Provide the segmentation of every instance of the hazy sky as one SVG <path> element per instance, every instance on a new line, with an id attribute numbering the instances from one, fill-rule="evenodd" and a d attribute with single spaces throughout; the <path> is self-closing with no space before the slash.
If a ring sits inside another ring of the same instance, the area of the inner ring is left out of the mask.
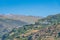
<path id="1" fill-rule="evenodd" d="M 10 14 L 8 13 L 14 14 L 18 14 L 27 15 L 40 16 L 45 16 L 55 14 L 60 13 L 60 1 L 58 0 L 0 0 L 0 14 Z"/>

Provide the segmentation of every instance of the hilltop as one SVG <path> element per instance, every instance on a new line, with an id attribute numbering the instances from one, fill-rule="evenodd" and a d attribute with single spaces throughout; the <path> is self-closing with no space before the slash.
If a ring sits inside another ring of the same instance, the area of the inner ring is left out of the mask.
<path id="1" fill-rule="evenodd" d="M 24 15 L 20 15 L 10 14 L 6 14 L 4 15 L 0 15 L 0 17 L 11 19 L 16 20 L 18 20 L 29 23 L 29 24 L 33 24 L 39 20 L 40 19 L 42 18 L 39 16 L 31 16 L 27 15 L 29 16 Z"/>

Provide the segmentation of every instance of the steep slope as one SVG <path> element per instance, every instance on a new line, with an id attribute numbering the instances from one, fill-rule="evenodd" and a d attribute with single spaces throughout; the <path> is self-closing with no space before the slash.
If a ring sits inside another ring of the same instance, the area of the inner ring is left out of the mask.
<path id="1" fill-rule="evenodd" d="M 2 40 L 60 40 L 60 14 L 55 14 L 57 15 L 52 15 L 48 16 L 45 18 L 38 20 L 39 21 L 34 24 L 26 25 L 22 26 L 24 27 L 15 28 L 10 32 L 8 33 L 3 35 Z"/>
<path id="2" fill-rule="evenodd" d="M 6 15 L 0 14 L 0 37 L 1 37 L 6 33 L 10 32 L 12 29 L 22 27 L 24 25 L 30 24 L 33 23 L 31 24 L 35 23 L 39 18 L 40 20 L 40 17 L 30 16 L 20 15 L 8 14 Z"/>
<path id="3" fill-rule="evenodd" d="M 22 27 L 23 25 L 27 25 L 28 23 L 18 20 L 9 19 L 5 18 L 0 18 L 0 37 L 2 37 L 2 35 L 8 32 L 9 32 L 14 28 Z"/>

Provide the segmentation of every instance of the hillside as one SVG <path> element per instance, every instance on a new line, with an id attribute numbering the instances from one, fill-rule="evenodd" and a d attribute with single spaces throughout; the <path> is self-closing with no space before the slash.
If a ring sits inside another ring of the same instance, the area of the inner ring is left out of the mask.
<path id="1" fill-rule="evenodd" d="M 13 14 L 9 14 L 9 15 L 0 15 L 0 37 L 2 37 L 6 33 L 10 32 L 12 29 L 17 28 L 24 26 L 25 25 L 31 24 L 31 22 L 32 22 L 32 24 L 38 20 L 39 18 L 38 17 L 33 17 L 33 16 L 24 16 L 24 15 L 13 15 Z M 32 19 L 31 21 L 30 19 Z M 33 22 L 32 21 L 33 21 Z"/>
<path id="2" fill-rule="evenodd" d="M 10 32 L 6 34 L 3 35 L 2 40 L 60 40 L 60 14 L 55 14 L 57 15 L 51 15 L 46 17 L 39 20 L 37 20 L 39 21 L 34 24 L 26 25 L 22 27 L 16 28 L 15 28 Z"/>
<path id="3" fill-rule="evenodd" d="M 8 14 L 6 15 L 0 15 L 1 17 L 10 19 L 19 20 L 30 24 L 34 24 L 36 22 L 40 19 L 42 18 L 38 16 L 32 16 L 20 15 Z"/>
<path id="4" fill-rule="evenodd" d="M 23 25 L 27 25 L 28 23 L 18 20 L 14 20 L 5 18 L 0 18 L 0 37 L 4 34 L 11 31 L 13 28 L 17 28 L 23 26 Z"/>

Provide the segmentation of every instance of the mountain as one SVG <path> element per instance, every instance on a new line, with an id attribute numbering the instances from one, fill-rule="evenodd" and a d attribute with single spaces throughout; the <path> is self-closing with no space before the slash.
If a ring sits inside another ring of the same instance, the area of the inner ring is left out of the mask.
<path id="1" fill-rule="evenodd" d="M 34 24 L 36 22 L 40 19 L 42 18 L 38 16 L 32 16 L 20 15 L 8 14 L 4 15 L 2 15 L 4 19 L 5 18 L 17 20 L 20 20 L 26 22 L 30 24 Z"/>
<path id="2" fill-rule="evenodd" d="M 2 40 L 60 40 L 60 14 L 55 14 L 57 15 L 50 15 L 44 18 L 40 19 L 34 24 L 24 25 L 23 27 L 15 28 L 11 31 L 10 32 L 3 35 Z"/>
<path id="3" fill-rule="evenodd" d="M 9 19 L 5 18 L 0 18 L 0 36 L 1 36 L 6 33 L 9 32 L 14 28 L 22 27 L 23 25 L 27 25 L 28 23 L 18 20 Z"/>
<path id="4" fill-rule="evenodd" d="M 38 17 L 30 16 L 20 15 L 8 14 L 6 15 L 0 14 L 0 36 L 1 38 L 4 34 L 9 32 L 13 30 L 11 29 L 22 27 L 22 26 L 35 23 L 38 19 L 41 19 Z"/>

